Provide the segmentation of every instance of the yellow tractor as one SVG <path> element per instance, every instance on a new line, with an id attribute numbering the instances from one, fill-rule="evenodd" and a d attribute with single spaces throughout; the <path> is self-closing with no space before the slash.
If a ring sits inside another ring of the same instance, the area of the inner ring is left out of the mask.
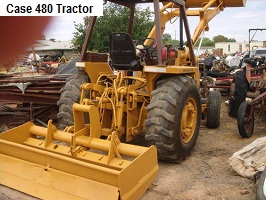
<path id="1" fill-rule="evenodd" d="M 226 7 L 237 7 L 245 5 L 245 0 L 175 0 L 171 1 L 147 0 L 112 0 L 110 1 L 130 8 L 128 32 L 118 32 L 110 34 L 110 54 L 87 52 L 93 29 L 97 17 L 91 17 L 80 58 L 76 65 L 81 70 L 73 76 L 62 90 L 62 97 L 59 101 L 60 111 L 59 116 L 67 127 L 63 130 L 59 130 L 49 121 L 47 128 L 37 126 L 30 122 L 0 134 L 0 183 L 40 198 L 51 199 L 136 199 L 141 197 L 158 173 L 158 158 L 170 162 L 180 162 L 186 158 L 195 146 L 202 116 L 207 116 L 207 126 L 214 128 L 219 127 L 220 113 L 220 97 L 218 92 L 207 92 L 201 93 L 200 85 L 200 73 L 197 58 L 194 54 L 193 47 L 203 31 L 208 29 L 208 22 L 216 15 Z M 131 37 L 135 6 L 139 3 L 154 3 L 155 26 L 145 40 L 133 41 Z M 180 45 L 177 49 L 162 44 L 162 36 L 166 23 L 175 17 L 179 17 L 180 37 Z M 188 16 L 199 16 L 199 23 L 192 38 L 188 24 Z M 134 145 L 129 143 L 142 135 L 150 145 L 146 146 Z M 80 84 L 80 92 L 76 86 L 75 81 Z M 186 45 L 184 45 L 183 32 L 186 36 Z M 78 95 L 79 103 L 73 103 Z M 66 111 L 71 109 L 71 117 Z M 68 106 L 73 102 L 72 109 Z M 73 115 L 73 127 L 71 124 Z"/>

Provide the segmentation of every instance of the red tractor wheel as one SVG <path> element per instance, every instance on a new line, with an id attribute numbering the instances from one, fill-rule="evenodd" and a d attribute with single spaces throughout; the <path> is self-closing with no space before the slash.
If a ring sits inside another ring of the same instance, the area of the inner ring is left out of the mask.
<path id="1" fill-rule="evenodd" d="M 248 102 L 244 101 L 240 106 L 238 110 L 237 120 L 238 128 L 240 134 L 242 138 L 249 138 L 252 136 L 254 128 L 254 113 L 250 106 Z"/>

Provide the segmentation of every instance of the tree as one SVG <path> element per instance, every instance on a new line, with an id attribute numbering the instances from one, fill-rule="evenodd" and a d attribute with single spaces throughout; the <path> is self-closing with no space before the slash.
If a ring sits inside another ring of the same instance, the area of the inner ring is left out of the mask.
<path id="1" fill-rule="evenodd" d="M 84 23 L 82 25 L 81 23 L 77 24 L 78 23 L 74 22 L 74 26 L 76 30 L 73 34 L 72 44 L 72 48 L 78 50 L 80 52 L 82 48 L 83 43 L 85 38 L 87 28 L 89 20 L 89 17 L 84 17 L 83 19 Z"/>
<path id="2" fill-rule="evenodd" d="M 171 44 L 176 45 L 174 46 L 179 46 L 180 45 L 180 41 L 178 40 L 171 40 Z"/>
<path id="3" fill-rule="evenodd" d="M 213 40 L 216 44 L 216 42 L 235 42 L 237 41 L 233 38 L 229 38 L 229 39 L 226 37 L 222 35 L 218 35 L 214 37 L 213 36 Z"/>
<path id="4" fill-rule="evenodd" d="M 204 37 L 202 41 L 202 42 L 201 46 L 205 47 L 210 46 L 215 46 L 215 45 L 214 41 L 213 41 L 208 38 L 206 38 Z M 200 40 L 198 40 L 195 46 L 199 46 Z"/>
<path id="5" fill-rule="evenodd" d="M 233 38 L 229 38 L 228 41 L 229 42 L 235 42 L 237 41 Z"/>
<path id="6" fill-rule="evenodd" d="M 172 39 L 171 35 L 169 33 L 165 33 L 162 35 L 162 39 L 164 43 L 171 41 Z"/>
<path id="7" fill-rule="evenodd" d="M 202 44 L 202 46 L 206 46 L 204 47 L 209 46 L 215 46 L 215 42 L 211 40 L 208 38 L 204 38 Z"/>
<path id="8" fill-rule="evenodd" d="M 103 11 L 103 16 L 98 17 L 93 31 L 92 38 L 89 48 L 90 50 L 102 52 L 108 52 L 109 42 L 109 37 L 110 33 L 115 32 L 128 32 L 128 23 L 130 10 L 126 7 L 111 3 L 107 3 Z M 152 13 L 149 8 L 143 9 L 136 7 L 134 19 L 133 28 L 132 38 L 138 40 L 145 39 L 152 28 L 154 24 L 151 19 Z M 74 49 L 79 49 L 82 47 L 85 37 L 88 18 L 85 18 L 83 24 L 78 24 L 74 23 L 76 31 L 73 33 L 73 37 L 72 41 Z"/>
<path id="9" fill-rule="evenodd" d="M 213 40 L 215 43 L 220 42 L 227 42 L 228 40 L 228 38 L 222 35 L 216 35 L 218 36 L 214 36 L 213 39 Z"/>

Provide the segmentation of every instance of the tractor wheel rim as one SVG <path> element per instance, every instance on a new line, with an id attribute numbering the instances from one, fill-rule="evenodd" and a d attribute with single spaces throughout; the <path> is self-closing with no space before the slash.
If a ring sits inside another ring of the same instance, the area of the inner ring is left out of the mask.
<path id="1" fill-rule="evenodd" d="M 193 98 L 189 98 L 186 103 L 183 109 L 181 123 L 181 138 L 184 143 L 188 143 L 192 138 L 193 137 L 197 121 L 197 106 L 196 102 Z"/>

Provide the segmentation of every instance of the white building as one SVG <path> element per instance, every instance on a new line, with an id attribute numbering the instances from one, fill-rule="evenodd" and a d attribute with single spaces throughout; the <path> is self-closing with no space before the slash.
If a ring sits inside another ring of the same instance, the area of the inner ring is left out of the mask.
<path id="1" fill-rule="evenodd" d="M 240 53 L 247 51 L 249 51 L 249 43 L 247 42 L 217 42 L 219 43 L 215 43 L 215 48 L 218 49 L 223 49 L 223 53 L 225 54 Z M 251 51 L 257 48 L 266 47 L 266 41 L 252 41 L 250 44 L 250 51 Z"/>
<path id="2" fill-rule="evenodd" d="M 36 53 L 40 55 L 60 53 L 60 54 L 64 54 L 67 57 L 71 57 L 76 51 L 72 49 L 72 45 L 71 41 L 65 41 L 47 40 L 37 40 L 33 46 L 34 49 Z M 33 48 L 28 48 L 28 51 L 31 51 L 32 49 Z"/>

